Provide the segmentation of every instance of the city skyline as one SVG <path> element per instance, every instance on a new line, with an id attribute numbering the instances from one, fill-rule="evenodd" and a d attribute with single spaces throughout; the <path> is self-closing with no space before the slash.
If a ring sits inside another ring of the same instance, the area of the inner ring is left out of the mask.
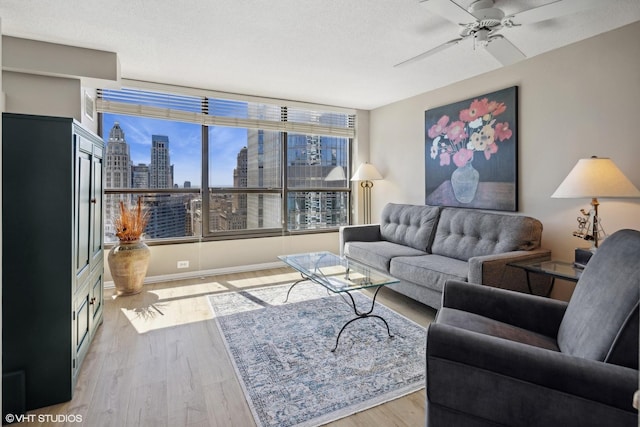
<path id="1" fill-rule="evenodd" d="M 185 181 L 189 181 L 192 188 L 201 188 L 201 125 L 196 124 L 141 117 L 103 113 L 103 140 L 108 144 L 109 131 L 117 121 L 124 132 L 126 141 L 129 146 L 132 165 L 144 164 L 148 166 L 151 162 L 151 151 L 153 134 L 167 136 L 170 142 L 169 152 L 174 170 L 174 183 L 182 188 Z M 233 187 L 233 171 L 236 166 L 236 157 L 238 153 L 247 143 L 247 130 L 243 128 L 238 128 L 215 126 L 209 126 L 210 150 L 215 152 L 215 157 L 210 156 L 209 175 L 209 185 L 215 187 Z"/>

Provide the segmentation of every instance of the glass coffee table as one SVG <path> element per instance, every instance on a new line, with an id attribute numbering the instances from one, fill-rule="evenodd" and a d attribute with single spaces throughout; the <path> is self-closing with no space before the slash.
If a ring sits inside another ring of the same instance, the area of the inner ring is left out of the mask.
<path id="1" fill-rule="evenodd" d="M 311 281 L 324 287 L 329 291 L 339 294 L 348 302 L 344 295 L 349 296 L 356 317 L 346 322 L 342 327 L 336 338 L 336 342 L 332 352 L 337 349 L 340 337 L 343 332 L 348 325 L 359 319 L 372 318 L 378 318 L 386 325 L 388 336 L 392 338 L 387 320 L 376 314 L 372 314 L 378 293 L 383 286 L 399 282 L 399 280 L 359 263 L 329 252 L 314 252 L 298 254 L 277 256 L 280 260 L 300 273 L 302 278 L 291 285 L 287 293 L 286 302 L 292 289 L 298 284 L 305 281 Z M 368 311 L 360 311 L 351 292 L 366 288 L 376 288 L 373 297 L 371 305 Z"/>

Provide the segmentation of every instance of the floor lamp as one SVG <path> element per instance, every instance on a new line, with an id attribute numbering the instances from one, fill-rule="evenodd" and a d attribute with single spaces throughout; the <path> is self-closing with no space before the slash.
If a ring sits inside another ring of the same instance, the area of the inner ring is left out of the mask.
<path id="1" fill-rule="evenodd" d="M 593 242 L 592 250 L 597 248 L 600 240 L 605 237 L 598 211 L 598 198 L 640 198 L 640 192 L 614 163 L 611 159 L 594 157 L 586 159 L 580 159 L 551 197 L 556 198 L 591 198 L 591 211 L 581 210 L 583 217 L 578 217 L 579 229 L 573 235 Z"/>
<path id="2" fill-rule="evenodd" d="M 364 220 L 364 224 L 369 224 L 371 220 L 371 190 L 374 180 L 381 180 L 382 176 L 374 166 L 368 163 L 362 163 L 358 168 L 350 181 L 360 181 L 360 185 L 363 190 Z"/>

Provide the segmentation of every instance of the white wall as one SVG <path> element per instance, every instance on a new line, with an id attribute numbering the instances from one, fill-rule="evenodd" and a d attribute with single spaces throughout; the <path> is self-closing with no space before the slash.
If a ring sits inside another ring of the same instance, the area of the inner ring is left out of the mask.
<path id="1" fill-rule="evenodd" d="M 579 159 L 593 156 L 610 157 L 635 185 L 640 188 L 640 135 L 637 115 L 640 94 L 640 21 L 622 28 L 521 62 L 495 71 L 371 111 L 370 158 L 386 179 L 375 184 L 372 211 L 374 223 L 385 203 L 390 202 L 424 204 L 425 133 L 424 112 L 428 109 L 517 85 L 519 100 L 519 156 L 519 212 L 540 219 L 544 226 L 543 245 L 552 250 L 554 258 L 572 260 L 574 247 L 590 246 L 587 242 L 571 236 L 580 208 L 588 208 L 590 200 L 554 199 L 549 197 Z M 609 234 L 621 228 L 640 229 L 640 199 L 601 200 L 600 211 L 605 231 Z"/>
<path id="2" fill-rule="evenodd" d="M 6 111 L 14 113 L 56 116 L 61 117 L 70 117 L 80 121 L 82 118 L 80 98 L 81 88 L 81 83 L 79 79 L 73 79 L 3 71 L 3 88 L 5 93 Z"/>
<path id="3" fill-rule="evenodd" d="M 328 250 L 335 253 L 339 253 L 339 240 L 337 231 L 324 233 L 289 236 L 190 243 L 170 245 L 156 245 L 150 247 L 151 253 L 150 264 L 147 276 L 148 280 L 155 280 L 153 277 L 179 275 L 193 275 L 200 271 L 221 272 L 245 270 L 249 267 L 274 264 L 278 262 L 277 255 Z M 105 251 L 105 281 L 112 281 L 107 261 L 109 251 Z M 189 269 L 177 269 L 177 261 L 189 261 Z"/>

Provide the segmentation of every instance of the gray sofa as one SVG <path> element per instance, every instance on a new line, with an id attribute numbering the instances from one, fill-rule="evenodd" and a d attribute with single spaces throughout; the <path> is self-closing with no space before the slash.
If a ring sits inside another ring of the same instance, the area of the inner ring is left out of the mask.
<path id="1" fill-rule="evenodd" d="M 535 218 L 508 213 L 487 212 L 471 209 L 389 203 L 384 207 L 379 224 L 345 226 L 340 228 L 340 250 L 342 255 L 389 274 L 401 281 L 388 287 L 436 309 L 441 307 L 441 299 L 444 283 L 450 279 L 528 292 L 524 270 L 506 265 L 511 262 L 529 260 L 545 260 L 550 258 L 550 251 L 541 248 L 542 224 Z M 532 278 L 530 285 L 535 294 L 545 294 L 550 285 L 547 278 Z"/>

